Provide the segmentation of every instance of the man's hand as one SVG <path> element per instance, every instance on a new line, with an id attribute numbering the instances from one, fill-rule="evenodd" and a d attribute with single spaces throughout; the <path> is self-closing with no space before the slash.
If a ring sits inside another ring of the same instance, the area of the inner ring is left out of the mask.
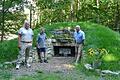
<path id="1" fill-rule="evenodd" d="M 38 45 L 38 44 L 36 44 L 35 46 L 37 49 Z"/>
<path id="2" fill-rule="evenodd" d="M 82 40 L 82 44 L 84 47 L 85 43 L 84 45 L 84 40 Z"/>
<path id="3" fill-rule="evenodd" d="M 18 49 L 20 50 L 21 49 L 21 45 L 18 45 Z"/>
<path id="4" fill-rule="evenodd" d="M 82 43 L 84 47 L 85 45 L 84 41 L 83 43 Z"/>
<path id="5" fill-rule="evenodd" d="M 23 35 L 19 34 L 18 35 L 18 49 L 21 50 L 21 36 Z"/>

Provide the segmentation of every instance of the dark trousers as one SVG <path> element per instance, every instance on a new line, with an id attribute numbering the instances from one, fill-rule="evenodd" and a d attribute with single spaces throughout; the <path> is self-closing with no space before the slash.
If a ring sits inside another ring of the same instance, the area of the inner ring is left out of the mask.
<path id="1" fill-rule="evenodd" d="M 44 48 L 37 48 L 38 57 L 41 62 L 43 59 L 44 58 L 45 61 L 46 60 L 46 56 L 45 55 L 46 49 Z M 44 57 L 42 55 L 41 53 L 43 52 L 44 53 Z"/>

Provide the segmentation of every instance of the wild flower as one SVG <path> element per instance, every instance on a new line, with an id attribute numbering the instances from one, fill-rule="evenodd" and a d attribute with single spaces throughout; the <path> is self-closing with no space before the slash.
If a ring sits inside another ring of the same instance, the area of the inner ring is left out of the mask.
<path id="1" fill-rule="evenodd" d="M 88 49 L 88 50 L 87 54 L 88 52 L 87 56 L 89 57 L 87 57 L 89 62 L 93 65 L 96 63 L 99 64 L 101 64 L 102 59 L 104 55 L 108 54 L 108 52 L 105 48 L 101 48 L 93 49 L 95 48 L 92 48 Z"/>
<path id="2" fill-rule="evenodd" d="M 90 59 L 94 61 L 95 60 L 101 60 L 104 55 L 108 54 L 108 51 L 104 48 L 99 48 L 95 49 L 92 48 L 88 49 L 88 57 L 92 58 Z"/>

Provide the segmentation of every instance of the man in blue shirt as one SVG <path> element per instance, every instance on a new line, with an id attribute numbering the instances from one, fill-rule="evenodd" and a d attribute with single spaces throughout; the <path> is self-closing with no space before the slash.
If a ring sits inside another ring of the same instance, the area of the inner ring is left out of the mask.
<path id="1" fill-rule="evenodd" d="M 37 40 L 37 46 L 38 56 L 40 60 L 41 64 L 43 62 L 48 63 L 46 56 L 47 56 L 46 53 L 46 34 L 43 27 L 42 29 L 41 27 L 40 32 L 38 35 Z"/>
<path id="2" fill-rule="evenodd" d="M 81 58 L 82 54 L 82 50 L 85 38 L 85 33 L 81 30 L 79 25 L 76 25 L 76 30 L 75 28 L 74 36 L 75 42 L 77 46 L 77 58 L 75 63 L 77 64 L 78 60 L 79 62 L 79 58 Z"/>

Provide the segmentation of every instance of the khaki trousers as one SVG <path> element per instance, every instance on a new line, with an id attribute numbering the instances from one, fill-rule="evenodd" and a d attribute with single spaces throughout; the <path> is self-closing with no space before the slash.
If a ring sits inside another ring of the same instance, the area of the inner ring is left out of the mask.
<path id="1" fill-rule="evenodd" d="M 75 63 L 79 63 L 77 62 L 81 59 L 82 55 L 83 44 L 76 44 L 77 48 L 76 46 L 76 51 L 77 55 L 76 53 L 76 59 Z"/>
<path id="2" fill-rule="evenodd" d="M 17 64 L 19 64 L 23 62 L 27 64 L 27 63 L 31 63 L 29 61 L 31 57 L 32 59 L 32 50 L 31 52 L 32 48 L 32 43 L 25 43 L 21 42 L 21 49 L 19 51 L 18 59 L 17 60 Z"/>

